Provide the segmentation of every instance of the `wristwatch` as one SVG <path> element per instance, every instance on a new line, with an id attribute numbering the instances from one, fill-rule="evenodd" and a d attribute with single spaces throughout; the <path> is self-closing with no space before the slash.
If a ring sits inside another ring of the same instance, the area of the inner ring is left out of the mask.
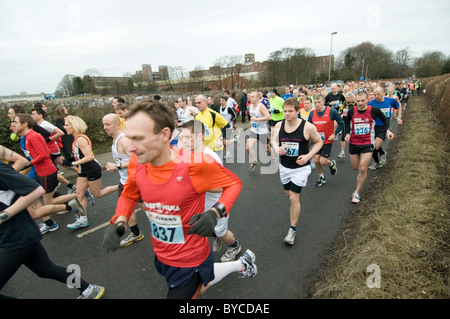
<path id="1" fill-rule="evenodd" d="M 225 216 L 226 212 L 226 208 L 225 208 L 224 204 L 217 202 L 219 203 L 217 203 L 212 207 L 216 208 L 219 213 L 219 214 L 221 218 Z"/>
<path id="2" fill-rule="evenodd" d="M 6 221 L 12 217 L 5 211 L 2 211 L 0 214 L 0 219 L 1 223 L 0 224 Z"/>

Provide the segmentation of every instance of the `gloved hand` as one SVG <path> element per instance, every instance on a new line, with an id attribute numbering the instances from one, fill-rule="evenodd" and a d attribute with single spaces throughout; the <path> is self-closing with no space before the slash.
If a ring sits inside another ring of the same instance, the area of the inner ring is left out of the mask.
<path id="1" fill-rule="evenodd" d="M 187 232 L 187 234 L 196 234 L 203 237 L 207 237 L 212 235 L 215 227 L 217 223 L 217 216 L 216 212 L 212 210 L 209 210 L 195 215 L 189 220 L 189 225 L 193 225 Z"/>
<path id="2" fill-rule="evenodd" d="M 280 111 L 276 109 L 274 109 L 273 112 L 273 114 L 277 114 L 281 112 Z"/>
<path id="3" fill-rule="evenodd" d="M 72 166 L 72 161 L 74 160 L 70 159 L 64 159 L 63 161 L 63 165 L 66 166 Z"/>
<path id="4" fill-rule="evenodd" d="M 114 252 L 114 251 L 118 249 L 120 244 L 120 237 L 121 237 L 125 234 L 126 230 L 126 226 L 124 222 L 123 221 L 113 225 L 108 225 L 104 234 L 103 243 L 103 247 L 106 253 L 110 251 Z"/>

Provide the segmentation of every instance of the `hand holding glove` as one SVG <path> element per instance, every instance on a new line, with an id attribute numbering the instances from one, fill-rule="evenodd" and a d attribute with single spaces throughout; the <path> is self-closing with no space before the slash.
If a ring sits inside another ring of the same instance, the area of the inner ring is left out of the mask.
<path id="1" fill-rule="evenodd" d="M 103 247 L 106 253 L 107 252 L 111 251 L 113 252 L 119 248 L 120 244 L 120 237 L 121 237 L 125 234 L 126 230 L 126 226 L 125 222 L 121 221 L 116 224 L 110 225 L 108 225 L 104 234 L 103 243 Z"/>
<path id="2" fill-rule="evenodd" d="M 211 236 L 214 232 L 214 229 L 217 223 L 218 218 L 216 212 L 212 210 L 209 210 L 195 215 L 189 220 L 189 225 L 193 225 L 187 232 L 188 235 L 192 234 L 196 234 L 200 236 L 205 237 Z"/>

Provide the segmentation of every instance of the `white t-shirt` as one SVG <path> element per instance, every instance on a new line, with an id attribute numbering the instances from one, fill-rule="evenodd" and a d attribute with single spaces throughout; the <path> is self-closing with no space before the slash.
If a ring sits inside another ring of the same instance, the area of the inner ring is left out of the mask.
<path id="1" fill-rule="evenodd" d="M 227 99 L 226 106 L 233 108 L 233 106 L 237 105 L 237 103 L 234 99 L 230 97 L 230 98 Z"/>
<path id="2" fill-rule="evenodd" d="M 39 124 L 42 127 L 46 130 L 51 134 L 53 133 L 56 128 L 57 130 L 57 127 L 49 122 L 45 120 Z"/>

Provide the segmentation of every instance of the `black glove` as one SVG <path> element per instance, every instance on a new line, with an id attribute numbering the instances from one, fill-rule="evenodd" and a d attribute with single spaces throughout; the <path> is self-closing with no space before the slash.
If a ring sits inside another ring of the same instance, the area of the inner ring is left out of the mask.
<path id="1" fill-rule="evenodd" d="M 62 164 L 65 166 L 72 166 L 72 160 L 70 159 L 64 159 Z"/>
<path id="2" fill-rule="evenodd" d="M 216 212 L 212 210 L 209 210 L 195 215 L 189 220 L 189 225 L 193 225 L 187 232 L 188 235 L 192 234 L 196 234 L 200 236 L 205 237 L 211 236 L 214 232 L 214 229 L 217 223 L 217 216 Z"/>
<path id="3" fill-rule="evenodd" d="M 280 111 L 276 109 L 275 110 L 274 108 L 273 113 L 276 114 L 280 113 Z"/>
<path id="4" fill-rule="evenodd" d="M 124 222 L 119 222 L 119 223 L 112 225 L 108 225 L 104 234 L 103 243 L 103 247 L 106 253 L 107 252 L 111 251 L 113 252 L 119 248 L 120 244 L 120 238 L 124 235 L 126 231 L 126 227 Z"/>

